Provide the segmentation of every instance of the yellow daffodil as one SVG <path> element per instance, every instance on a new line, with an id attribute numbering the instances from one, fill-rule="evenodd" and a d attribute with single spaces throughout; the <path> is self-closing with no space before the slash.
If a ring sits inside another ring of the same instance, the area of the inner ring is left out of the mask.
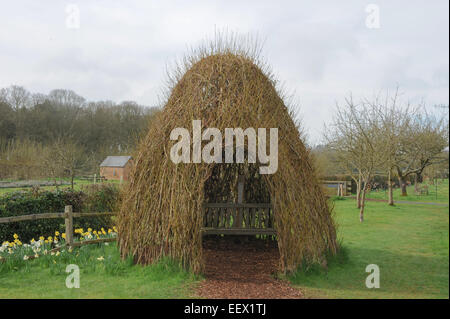
<path id="1" fill-rule="evenodd" d="M 19 237 L 16 233 L 13 235 L 14 239 L 18 239 Z"/>

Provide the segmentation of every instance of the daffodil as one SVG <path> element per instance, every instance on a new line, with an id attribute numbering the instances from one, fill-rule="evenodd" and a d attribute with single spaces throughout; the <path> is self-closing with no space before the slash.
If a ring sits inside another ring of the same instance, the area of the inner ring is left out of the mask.
<path id="1" fill-rule="evenodd" d="M 101 256 L 97 258 L 97 260 L 102 261 L 105 259 L 103 258 L 105 257 Z"/>
<path id="2" fill-rule="evenodd" d="M 14 239 L 18 239 L 19 237 L 16 233 L 13 235 Z"/>

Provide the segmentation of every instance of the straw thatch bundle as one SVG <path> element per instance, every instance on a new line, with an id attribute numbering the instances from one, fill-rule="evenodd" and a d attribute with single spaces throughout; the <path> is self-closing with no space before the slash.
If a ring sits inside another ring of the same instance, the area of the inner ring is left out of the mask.
<path id="1" fill-rule="evenodd" d="M 201 228 L 203 223 L 202 208 L 203 203 L 231 200 L 226 197 L 227 190 L 231 193 L 238 174 L 244 172 L 250 179 L 258 181 L 245 187 L 248 201 L 273 201 L 281 268 L 285 271 L 291 271 L 304 262 L 323 262 L 326 253 L 335 253 L 337 249 L 336 233 L 329 206 L 315 175 L 307 150 L 301 140 L 298 126 L 294 122 L 290 112 L 275 88 L 275 82 L 258 64 L 252 53 L 234 46 L 217 44 L 185 60 L 185 69 L 179 69 L 179 76 L 175 78 L 167 102 L 139 146 L 129 183 L 124 192 L 124 198 L 118 219 L 120 251 L 123 257 L 131 254 L 137 263 L 146 264 L 167 256 L 180 260 L 184 266 L 198 273 L 203 269 Z M 278 128 L 278 170 L 274 175 L 256 175 L 254 166 L 259 164 L 184 164 L 174 164 L 170 158 L 170 148 L 175 142 L 169 138 L 172 129 L 178 127 L 187 128 L 192 135 L 192 119 L 202 120 L 203 130 L 208 127 L 218 128 L 222 132 L 227 128 Z M 261 180 L 265 186 L 261 191 Z"/>

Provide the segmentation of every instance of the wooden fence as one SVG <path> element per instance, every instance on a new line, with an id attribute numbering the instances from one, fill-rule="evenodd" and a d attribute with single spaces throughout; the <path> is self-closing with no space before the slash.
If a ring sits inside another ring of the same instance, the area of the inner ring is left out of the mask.
<path id="1" fill-rule="evenodd" d="M 273 223 L 273 206 L 269 203 L 206 203 L 204 206 L 204 224 L 201 230 L 203 235 L 219 234 L 242 235 L 253 235 L 257 234 L 268 235 L 276 235 Z M 45 219 L 65 218 L 65 222 L 66 246 L 75 247 L 90 244 L 109 242 L 117 241 L 117 238 L 107 238 L 74 242 L 73 222 L 73 218 L 101 216 L 113 216 L 118 213 L 112 212 L 93 212 L 83 213 L 73 212 L 72 205 L 67 205 L 63 213 L 45 213 L 6 217 L 0 218 L 0 224 L 7 223 Z"/>
<path id="2" fill-rule="evenodd" d="M 344 196 L 351 195 L 351 182 L 349 181 L 321 181 L 320 183 L 323 185 L 327 195 L 331 195 Z"/>
<path id="3" fill-rule="evenodd" d="M 103 182 L 107 180 L 106 177 L 100 175 L 94 174 L 92 175 L 85 175 L 76 177 L 76 179 L 82 180 L 86 180 L 91 181 L 95 184 L 97 182 Z"/>
<path id="4" fill-rule="evenodd" d="M 89 240 L 77 242 L 74 242 L 73 227 L 73 218 L 85 217 L 102 216 L 112 216 L 117 214 L 113 212 L 100 212 L 78 213 L 73 212 L 73 209 L 71 205 L 67 205 L 65 209 L 64 213 L 50 213 L 34 214 L 8 217 L 0 218 L 0 224 L 4 223 L 8 223 L 24 221 L 30 221 L 44 219 L 65 218 L 65 223 L 66 245 L 70 247 L 75 247 L 90 244 L 109 242 L 117 241 L 117 238 L 105 238 L 93 240 Z"/>

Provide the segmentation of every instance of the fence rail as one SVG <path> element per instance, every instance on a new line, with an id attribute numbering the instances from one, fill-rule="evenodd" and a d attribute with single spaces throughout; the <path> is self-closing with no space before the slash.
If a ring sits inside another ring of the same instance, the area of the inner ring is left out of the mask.
<path id="1" fill-rule="evenodd" d="M 117 240 L 116 238 L 107 238 L 92 240 L 88 240 L 81 242 L 74 242 L 73 229 L 73 218 L 87 217 L 100 216 L 113 216 L 117 214 L 114 212 L 91 212 L 85 213 L 73 212 L 73 207 L 70 205 L 66 205 L 64 213 L 50 213 L 34 214 L 17 216 L 7 217 L 0 218 L 0 224 L 4 223 L 8 223 L 26 221 L 30 221 L 42 219 L 65 218 L 66 245 L 70 247 L 75 247 L 84 245 L 91 244 L 106 242 L 111 242 Z"/>

